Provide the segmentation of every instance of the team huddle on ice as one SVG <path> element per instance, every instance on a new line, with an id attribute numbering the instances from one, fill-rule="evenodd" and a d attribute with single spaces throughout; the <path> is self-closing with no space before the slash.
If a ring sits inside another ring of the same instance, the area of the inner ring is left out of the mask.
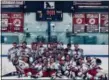
<path id="1" fill-rule="evenodd" d="M 12 62 L 16 69 L 16 73 L 17 73 L 19 77 L 24 76 L 30 76 L 34 78 L 45 77 L 62 78 L 66 77 L 67 78 L 74 78 L 81 77 L 83 79 L 88 79 L 93 80 L 98 79 L 102 79 L 106 80 L 106 76 L 105 74 L 100 67 L 101 61 L 100 59 L 94 57 L 94 58 L 88 56 L 84 57 L 83 50 L 84 49 L 79 48 L 79 46 L 78 44 L 74 44 L 74 49 L 71 48 L 71 44 L 67 44 L 67 46 L 66 48 L 62 47 L 65 46 L 61 43 L 52 43 L 46 44 L 46 47 L 43 43 L 39 42 L 39 43 L 34 42 L 31 44 L 31 48 L 28 47 L 26 42 L 22 42 L 21 46 L 14 42 L 13 45 L 13 46 L 8 52 L 8 60 Z"/>

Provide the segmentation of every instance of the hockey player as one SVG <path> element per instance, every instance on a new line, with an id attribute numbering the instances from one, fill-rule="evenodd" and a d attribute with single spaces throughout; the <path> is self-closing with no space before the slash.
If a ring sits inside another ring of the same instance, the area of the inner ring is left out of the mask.
<path id="1" fill-rule="evenodd" d="M 21 60 L 19 60 L 16 62 L 16 66 L 20 76 L 21 75 L 28 77 L 28 76 L 33 77 L 33 76 L 38 77 L 42 75 L 38 75 L 39 73 L 39 71 L 37 70 L 41 69 L 41 65 L 39 64 L 41 60 L 39 57 L 38 62 L 36 65 L 33 66 L 35 67 L 29 66 L 29 60 L 27 55 L 23 55 Z"/>
<path id="2" fill-rule="evenodd" d="M 44 58 L 43 61 L 43 65 L 42 63 L 43 69 L 42 68 L 43 73 L 43 77 L 49 77 L 50 75 L 48 71 L 48 62 L 47 58 Z"/>
<path id="3" fill-rule="evenodd" d="M 33 42 L 31 46 L 31 50 L 30 59 L 29 59 L 31 63 L 35 61 L 35 59 L 39 57 L 39 55 L 37 49 L 37 43 Z"/>
<path id="4" fill-rule="evenodd" d="M 14 59 L 14 64 L 17 70 L 18 76 L 20 77 L 24 74 L 25 74 L 25 71 L 24 70 L 29 68 L 29 63 L 28 62 L 29 60 L 27 55 L 23 55 L 21 59 L 19 60 L 17 57 L 15 61 Z M 25 76 L 26 75 L 24 75 L 24 76 Z"/>
<path id="5" fill-rule="evenodd" d="M 43 52 L 44 54 L 45 47 L 44 47 L 42 42 L 41 42 L 37 44 L 37 52 L 39 56 L 42 56 Z"/>
<path id="6" fill-rule="evenodd" d="M 43 65 L 42 61 L 42 57 L 39 57 L 37 62 L 34 67 L 38 70 L 36 71 L 40 71 L 42 68 L 42 63 Z"/>
<path id="7" fill-rule="evenodd" d="M 24 40 L 24 42 L 22 42 L 22 44 L 19 48 L 17 56 L 18 55 L 20 60 L 21 56 L 25 55 L 30 56 L 31 52 L 31 50 L 28 46 L 27 48 L 27 44 Z"/>
<path id="8" fill-rule="evenodd" d="M 34 78 L 42 77 L 43 76 L 42 71 L 42 58 L 40 57 L 35 61 L 34 62 L 29 68 L 24 69 L 24 72 L 25 76 L 30 76 Z"/>
<path id="9" fill-rule="evenodd" d="M 62 57 L 61 61 L 59 63 L 59 68 L 57 72 L 57 76 L 61 78 L 65 77 L 66 76 L 65 73 L 66 69 L 67 71 L 67 67 L 65 63 L 66 63 L 65 58 L 66 57 Z"/>
<path id="10" fill-rule="evenodd" d="M 66 47 L 65 52 L 68 52 L 64 55 L 69 54 L 71 57 L 73 54 L 73 50 L 71 48 L 71 44 L 69 42 L 67 45 L 67 49 Z"/>
<path id="11" fill-rule="evenodd" d="M 90 78 L 92 80 L 98 79 L 101 80 L 104 78 L 105 78 L 105 73 L 103 72 L 101 66 L 100 68 L 101 62 L 102 61 L 98 58 L 96 58 L 96 63 L 93 67 L 93 68 L 88 71 L 87 74 L 88 78 Z"/>
<path id="12" fill-rule="evenodd" d="M 57 45 L 57 49 L 64 49 L 62 41 L 61 43 L 60 41 Z"/>
<path id="13" fill-rule="evenodd" d="M 67 67 L 67 70 L 70 70 L 71 60 L 71 59 L 70 55 L 66 55 L 65 58 L 66 63 L 65 63 Z"/>
<path id="14" fill-rule="evenodd" d="M 49 62 L 48 63 L 48 68 L 50 76 L 50 77 L 55 76 L 56 76 L 56 67 L 55 58 L 51 57 Z"/>
<path id="15" fill-rule="evenodd" d="M 78 44 L 74 44 L 73 55 L 73 57 L 75 61 L 81 57 L 83 57 L 83 49 L 79 48 L 79 45 Z"/>
<path id="16" fill-rule="evenodd" d="M 70 76 L 70 71 L 71 67 L 73 64 L 71 62 L 71 58 L 69 54 L 68 53 L 65 57 L 65 61 L 66 69 L 65 74 L 64 72 L 65 77 L 69 78 Z"/>
<path id="17" fill-rule="evenodd" d="M 50 54 L 48 50 L 46 50 L 43 55 L 44 57 L 49 58 Z"/>
<path id="18" fill-rule="evenodd" d="M 56 62 L 59 62 L 61 60 L 62 56 L 60 53 L 58 53 L 56 58 Z"/>
<path id="19" fill-rule="evenodd" d="M 85 63 L 89 69 L 92 69 L 96 64 L 96 58 L 93 58 L 89 56 L 86 56 L 86 62 Z"/>
<path id="20" fill-rule="evenodd" d="M 19 48 L 16 42 L 15 41 L 12 45 L 14 46 L 8 50 L 8 57 L 9 61 L 12 61 L 12 64 L 17 56 L 18 51 L 18 47 Z"/>
<path id="21" fill-rule="evenodd" d="M 34 64 L 33 62 L 33 67 L 36 71 L 38 73 L 34 76 L 36 77 L 42 77 L 43 75 L 43 61 L 41 55 L 40 58 L 39 56 L 37 60 Z"/>
<path id="22" fill-rule="evenodd" d="M 84 65 L 84 61 L 83 58 L 79 58 L 76 63 L 76 65 L 71 68 L 72 72 L 71 73 L 72 76 L 76 78 L 78 77 L 83 79 L 83 78 L 85 75 L 87 71 L 87 68 L 85 64 Z"/>

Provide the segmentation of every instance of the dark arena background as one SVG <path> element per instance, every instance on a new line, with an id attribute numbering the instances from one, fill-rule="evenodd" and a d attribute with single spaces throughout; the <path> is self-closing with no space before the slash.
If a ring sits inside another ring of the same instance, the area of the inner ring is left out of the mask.
<path id="1" fill-rule="evenodd" d="M 1 58 L 0 56 L 1 62 L 1 78 L 5 80 L 6 79 L 24 79 L 51 80 L 57 80 L 55 79 L 64 80 L 64 79 L 71 80 L 108 80 L 108 60 L 109 56 L 108 51 L 108 36 L 109 30 L 108 32 L 109 24 L 109 1 L 93 1 L 95 0 L 89 1 L 58 1 L 48 0 L 38 1 L 6 0 L 2 0 L 1 3 L 1 37 L 1 49 L 0 47 L 1 54 Z"/>

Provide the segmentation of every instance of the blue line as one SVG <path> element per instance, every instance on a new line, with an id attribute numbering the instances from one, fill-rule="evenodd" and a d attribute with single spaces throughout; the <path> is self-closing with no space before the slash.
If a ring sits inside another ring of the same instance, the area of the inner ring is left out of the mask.
<path id="1" fill-rule="evenodd" d="M 96 57 L 109 57 L 109 55 L 83 55 L 85 56 Z"/>
<path id="2" fill-rule="evenodd" d="M 109 57 L 109 55 L 83 55 L 85 56 L 96 57 Z M 7 57 L 9 55 L 1 55 L 1 57 Z"/>
<path id="3" fill-rule="evenodd" d="M 1 57 L 8 57 L 8 55 L 1 55 Z"/>

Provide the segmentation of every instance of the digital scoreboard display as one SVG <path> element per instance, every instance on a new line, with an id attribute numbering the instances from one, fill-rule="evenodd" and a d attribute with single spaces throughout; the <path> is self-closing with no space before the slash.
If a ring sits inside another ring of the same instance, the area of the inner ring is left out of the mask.
<path id="1" fill-rule="evenodd" d="M 62 11 L 58 10 L 50 9 L 46 9 L 44 10 L 38 10 L 36 13 L 36 20 L 39 21 L 62 21 L 63 19 L 63 15 Z"/>

